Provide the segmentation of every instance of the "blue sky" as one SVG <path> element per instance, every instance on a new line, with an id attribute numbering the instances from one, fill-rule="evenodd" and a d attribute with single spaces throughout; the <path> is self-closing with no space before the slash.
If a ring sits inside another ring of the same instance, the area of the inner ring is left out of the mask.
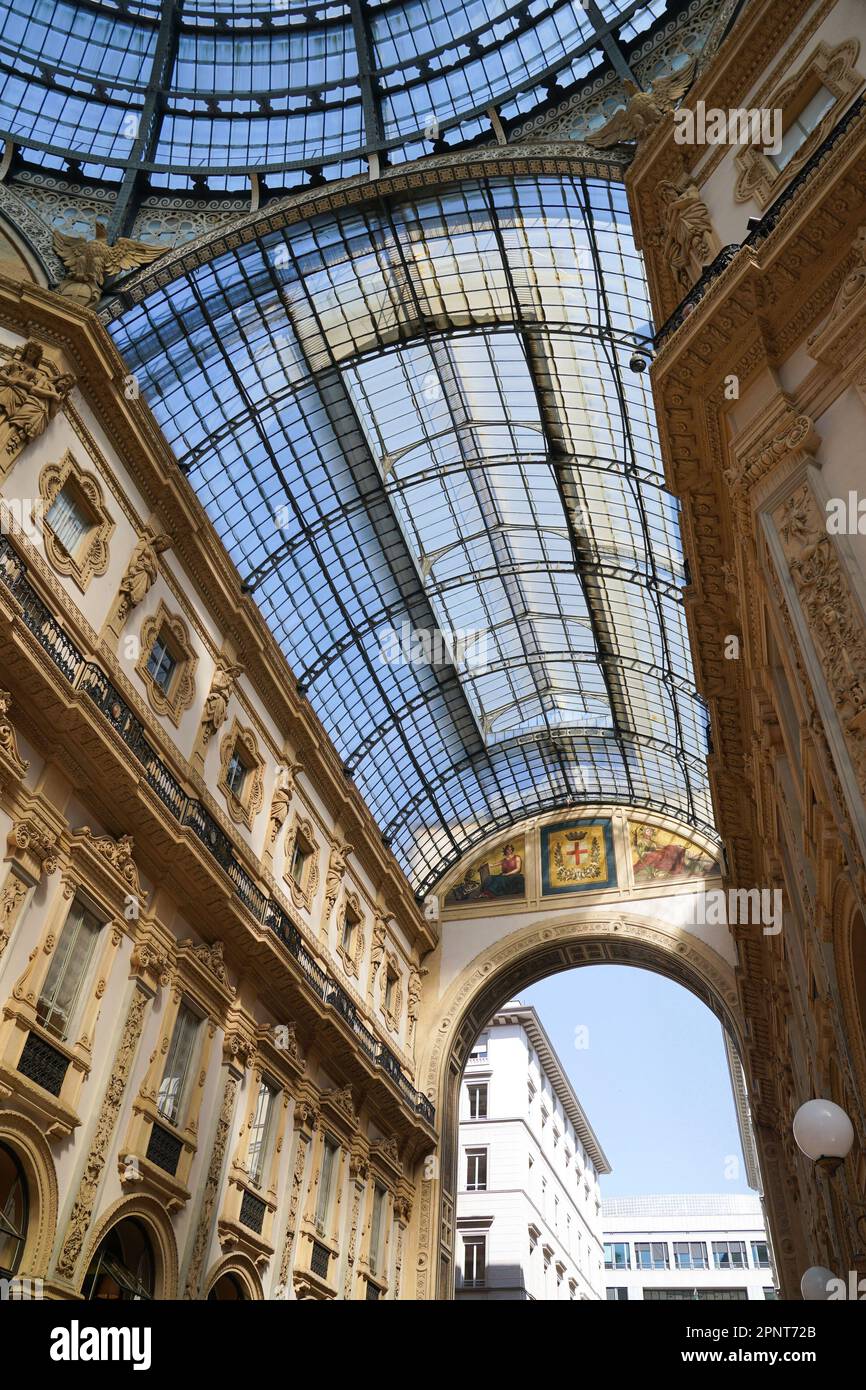
<path id="1" fill-rule="evenodd" d="M 602 1196 L 675 1192 L 748 1192 L 720 1024 L 713 1014 L 682 986 L 650 972 L 620 965 L 590 966 L 555 975 L 520 993 L 522 1002 L 534 1005 L 614 1170 L 602 1180 Z M 577 1037 L 589 1045 L 577 1048 L 576 1029 L 588 1029 Z"/>

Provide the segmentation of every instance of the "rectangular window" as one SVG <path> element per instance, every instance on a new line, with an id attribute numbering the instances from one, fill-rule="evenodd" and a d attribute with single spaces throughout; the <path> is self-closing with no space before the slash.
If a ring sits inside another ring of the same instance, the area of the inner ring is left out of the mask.
<path id="1" fill-rule="evenodd" d="M 488 1115 L 488 1083 L 470 1083 L 467 1088 L 469 1104 L 469 1119 L 486 1119 Z"/>
<path id="2" fill-rule="evenodd" d="M 648 1242 L 644 1243 L 636 1242 L 635 1246 L 636 1268 L 644 1270 L 651 1269 L 657 1270 L 669 1268 L 669 1260 L 667 1244 L 663 1242 Z"/>
<path id="3" fill-rule="evenodd" d="M 771 1263 L 768 1242 L 752 1240 L 751 1244 L 753 1265 L 757 1268 L 771 1268 Z"/>
<path id="4" fill-rule="evenodd" d="M 779 153 L 769 155 L 771 160 L 778 170 L 784 170 L 827 112 L 834 105 L 835 97 L 826 87 L 820 86 L 817 91 L 805 104 L 796 116 L 788 121 L 783 133 Z"/>
<path id="5" fill-rule="evenodd" d="M 604 1244 L 604 1251 L 605 1269 L 631 1269 L 629 1246 L 627 1242 L 609 1242 Z"/>
<path id="6" fill-rule="evenodd" d="M 778 1301 L 779 1295 L 775 1287 L 769 1287 L 765 1286 L 762 1291 L 764 1299 L 767 1301 Z"/>
<path id="7" fill-rule="evenodd" d="M 251 1182 L 259 1187 L 263 1181 L 265 1166 L 269 1155 L 271 1134 L 276 1105 L 277 1090 L 266 1082 L 262 1081 L 259 1088 L 251 1132 L 249 1150 L 249 1173 Z"/>
<path id="8" fill-rule="evenodd" d="M 721 1241 L 712 1241 L 714 1267 L 718 1269 L 747 1268 L 746 1247 L 744 1242 L 736 1241 L 727 1242 Z"/>
<path id="9" fill-rule="evenodd" d="M 302 835 L 298 833 L 295 838 L 290 867 L 290 874 L 292 878 L 299 887 L 304 888 L 307 867 L 312 857 L 312 850 Z"/>
<path id="10" fill-rule="evenodd" d="M 382 1262 L 383 1217 L 385 1202 L 385 1190 L 377 1184 L 374 1189 L 371 1219 L 371 1230 L 369 1263 L 371 1272 L 375 1275 L 380 1271 Z"/>
<path id="11" fill-rule="evenodd" d="M 469 1060 L 473 1062 L 480 1062 L 487 1061 L 488 1057 L 488 1034 L 481 1034 L 474 1044 L 470 1053 Z"/>
<path id="12" fill-rule="evenodd" d="M 386 975 L 384 1006 L 387 1013 L 393 1012 L 394 996 L 396 981 L 395 975 L 389 970 Z"/>
<path id="13" fill-rule="evenodd" d="M 239 751 L 235 749 L 230 757 L 226 771 L 226 784 L 235 797 L 240 799 L 249 770 Z"/>
<path id="14" fill-rule="evenodd" d="M 606 1297 L 607 1301 L 628 1301 L 628 1290 L 624 1287 L 606 1287 Z"/>
<path id="15" fill-rule="evenodd" d="M 675 1268 L 680 1269 L 708 1269 L 707 1251 L 705 1242 L 674 1242 Z"/>
<path id="16" fill-rule="evenodd" d="M 91 529 L 93 524 L 89 510 L 74 485 L 68 482 L 58 494 L 45 515 L 45 520 L 56 539 L 71 557 L 75 555 L 81 542 Z"/>
<path id="17" fill-rule="evenodd" d="M 651 1288 L 643 1287 L 643 1301 L 747 1301 L 748 1295 L 746 1288 Z"/>
<path id="18" fill-rule="evenodd" d="M 325 1137 L 323 1147 L 322 1164 L 317 1197 L 316 1212 L 316 1229 L 321 1233 L 327 1230 L 330 1218 L 338 1152 L 337 1144 Z"/>
<path id="19" fill-rule="evenodd" d="M 64 923 L 37 1006 L 37 1020 L 50 1032 L 60 1039 L 65 1039 L 70 1031 L 74 1012 L 91 963 L 97 937 L 102 923 L 80 903 L 75 901 Z"/>
<path id="20" fill-rule="evenodd" d="M 149 655 L 146 669 L 154 683 L 167 695 L 170 689 L 173 676 L 178 664 L 176 659 L 169 647 L 164 634 L 160 633 L 154 642 Z"/>
<path id="21" fill-rule="evenodd" d="M 463 1236 L 464 1252 L 464 1274 L 463 1281 L 464 1287 L 483 1287 L 486 1280 L 486 1236 Z"/>
<path id="22" fill-rule="evenodd" d="M 467 1172 L 466 1191 L 487 1191 L 487 1149 L 469 1149 L 467 1153 Z"/>
<path id="23" fill-rule="evenodd" d="M 353 957 L 357 930 L 359 929 L 361 920 L 358 914 L 347 904 L 345 908 L 341 939 L 341 944 L 343 952 L 350 957 Z"/>
<path id="24" fill-rule="evenodd" d="M 159 1113 L 172 1124 L 178 1124 L 192 1067 L 197 1035 L 201 1020 L 186 1004 L 182 1002 L 175 1023 L 166 1065 L 158 1095 L 157 1106 Z"/>

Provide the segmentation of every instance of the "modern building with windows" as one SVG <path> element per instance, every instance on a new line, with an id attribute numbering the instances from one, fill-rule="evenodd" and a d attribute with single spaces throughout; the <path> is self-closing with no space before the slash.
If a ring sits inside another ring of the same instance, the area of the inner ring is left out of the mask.
<path id="1" fill-rule="evenodd" d="M 545 4 L 399 0 L 43 0 L 2 0 L 0 24 L 0 1206 L 0 1277 L 42 1281 L 46 1297 L 450 1299 L 457 1277 L 486 1278 L 484 1232 L 457 1229 L 457 1198 L 481 1199 L 485 1156 L 460 1150 L 462 1076 L 472 1042 L 509 999 L 553 971 L 616 962 L 654 969 L 694 992 L 721 1021 L 750 1112 L 781 1291 L 795 1299 L 808 1270 L 850 1271 L 862 1250 L 866 1173 L 866 554 L 861 456 L 866 424 L 866 9 L 860 0 L 555 0 Z M 532 1259 L 604 1288 L 553 1236 L 568 1214 L 553 1163 Z M 794 1139 L 794 1115 L 811 1099 L 844 1111 L 842 1153 Z M 711 125 L 749 111 L 774 117 L 770 140 Z M 707 912 L 708 893 L 724 894 L 731 913 Z"/>
<path id="2" fill-rule="evenodd" d="M 756 1194 L 658 1195 L 609 1198 L 602 1205 L 605 1295 L 610 1301 L 651 1300 L 772 1300 L 778 1298 L 778 1287 L 760 1199 Z"/>
<path id="3" fill-rule="evenodd" d="M 611 1168 L 535 1010 L 513 999 L 494 1016 L 477 1039 L 470 1054 L 461 1086 L 459 1177 L 456 1217 L 458 1240 L 457 1298 L 468 1300 L 581 1300 L 603 1298 L 600 1176 Z"/>

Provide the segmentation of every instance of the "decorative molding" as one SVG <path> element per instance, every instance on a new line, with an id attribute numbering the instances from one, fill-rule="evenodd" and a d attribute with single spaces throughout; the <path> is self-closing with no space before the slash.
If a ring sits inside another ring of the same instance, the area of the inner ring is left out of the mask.
<path id="1" fill-rule="evenodd" d="M 251 829 L 255 817 L 263 805 L 264 793 L 264 760 L 254 730 L 243 726 L 235 718 L 229 731 L 223 738 L 220 745 L 220 769 L 218 785 L 225 799 L 230 817 L 235 823 L 242 824 Z M 236 754 L 240 755 L 246 772 L 239 797 L 228 783 L 228 772 L 231 760 Z"/>
<path id="2" fill-rule="evenodd" d="M 184 1294 L 185 1299 L 197 1299 L 200 1290 L 202 1266 L 210 1243 L 213 1213 L 217 1197 L 220 1190 L 223 1165 L 239 1081 L 238 1076 L 231 1071 L 227 1074 L 202 1197 L 194 1241 L 185 1283 Z"/>
<path id="3" fill-rule="evenodd" d="M 147 900 L 148 894 L 141 886 L 138 869 L 132 856 L 134 845 L 132 835 L 125 835 L 116 840 L 109 836 L 94 836 L 89 826 L 82 826 L 74 835 L 86 844 L 115 871 L 138 900 L 143 903 Z"/>
<path id="4" fill-rule="evenodd" d="M 860 51 L 859 39 L 851 38 L 832 47 L 821 41 L 800 69 L 775 88 L 762 104 L 765 108 L 782 111 L 783 129 L 786 114 L 794 102 L 802 98 L 802 93 L 812 84 L 816 91 L 822 86 L 831 92 L 836 100 L 783 169 L 779 169 L 758 145 L 748 145 L 736 152 L 735 160 L 739 173 L 733 191 L 737 202 L 746 202 L 754 198 L 763 209 L 778 195 L 779 189 L 793 178 L 820 145 L 839 117 L 843 105 L 863 85 L 863 77 L 854 67 Z"/>
<path id="5" fill-rule="evenodd" d="M 66 450 L 58 464 L 50 464 L 41 470 L 38 483 L 41 505 L 34 512 L 33 521 L 41 527 L 46 555 L 57 572 L 73 579 L 82 592 L 86 591 L 92 579 L 105 573 L 109 562 L 109 540 L 115 529 L 115 523 L 106 509 L 101 485 L 94 475 L 83 471 L 70 451 Z M 80 493 L 90 514 L 91 523 L 89 531 L 82 539 L 75 554 L 70 553 L 56 536 L 48 520 L 48 513 L 57 496 L 70 481 Z"/>
<path id="6" fill-rule="evenodd" d="M 345 970 L 348 975 L 358 978 L 365 950 L 364 917 L 359 896 L 352 892 L 347 892 L 344 896 L 336 925 L 336 949 Z M 352 915 L 353 927 L 350 950 L 346 950 L 344 940 L 346 919 L 350 912 Z"/>
<path id="7" fill-rule="evenodd" d="M 319 859 L 320 847 L 316 838 L 314 826 L 310 819 L 296 815 L 286 836 L 284 855 L 284 880 L 289 888 L 293 902 L 297 907 L 311 910 L 319 881 Z M 301 883 L 292 875 L 291 869 L 296 840 L 300 834 L 310 849 Z"/>
<path id="8" fill-rule="evenodd" d="M 102 1100 L 94 1135 L 79 1184 L 56 1267 L 59 1274 L 69 1280 L 73 1279 L 91 1220 L 110 1141 L 114 1132 L 142 1029 L 148 997 L 136 988 L 129 1006 L 120 1041 L 115 1056 L 111 1075 Z"/>
<path id="9" fill-rule="evenodd" d="M 149 703 L 156 713 L 168 716 L 177 727 L 184 712 L 192 706 L 196 695 L 195 675 L 198 659 L 194 652 L 186 624 L 180 616 L 171 614 L 164 602 L 160 601 L 156 612 L 143 621 L 140 636 L 140 652 L 135 668 L 145 688 Z M 168 632 L 168 645 L 176 664 L 166 692 L 151 676 L 147 666 L 154 643 L 163 632 Z"/>

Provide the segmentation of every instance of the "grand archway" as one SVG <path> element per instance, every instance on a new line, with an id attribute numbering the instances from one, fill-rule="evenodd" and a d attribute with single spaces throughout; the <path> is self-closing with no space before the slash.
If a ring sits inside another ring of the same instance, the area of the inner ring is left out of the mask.
<path id="1" fill-rule="evenodd" d="M 736 977 L 738 957 L 732 930 L 705 909 L 712 896 L 722 897 L 717 845 L 681 822 L 639 810 L 600 806 L 576 810 L 569 819 L 538 818 L 513 827 L 507 836 L 492 837 L 471 862 L 464 860 L 443 884 L 438 900 L 442 911 L 440 947 L 430 958 L 416 1048 L 419 1086 L 435 1104 L 440 1133 L 439 1148 L 427 1164 L 417 1206 L 415 1298 L 451 1298 L 453 1290 L 454 1213 L 457 1183 L 459 1089 L 463 1070 L 475 1039 L 500 1007 L 539 980 L 564 971 L 595 964 L 623 964 L 660 974 L 689 990 L 719 1019 L 728 1042 L 740 1129 L 754 1175 L 761 1168 L 782 1285 L 796 1290 L 800 1255 L 787 1211 L 780 1164 L 772 1136 L 752 1133 L 747 1092 L 749 1031 L 738 996 Z M 602 825 L 609 836 L 611 874 L 598 884 L 561 892 L 550 881 L 550 846 L 558 831 L 572 837 L 577 829 Z M 497 896 L 503 885 L 498 867 L 520 852 L 524 876 L 519 893 Z M 483 881 L 480 895 L 472 891 L 479 865 Z M 764 928 L 758 921 L 749 929 L 760 935 Z"/>

